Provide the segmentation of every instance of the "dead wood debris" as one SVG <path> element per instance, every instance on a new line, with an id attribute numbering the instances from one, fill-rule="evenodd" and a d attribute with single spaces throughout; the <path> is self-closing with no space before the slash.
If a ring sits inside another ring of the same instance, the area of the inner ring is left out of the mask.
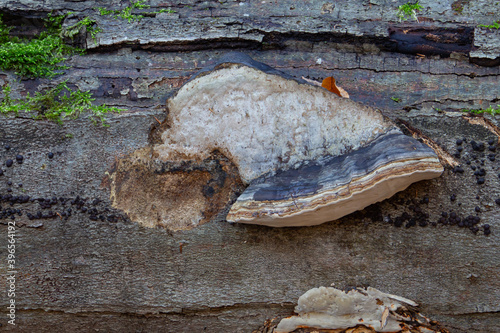
<path id="1" fill-rule="evenodd" d="M 404 126 L 407 131 L 412 135 L 412 137 L 418 140 L 421 140 L 431 148 L 432 148 L 439 158 L 442 164 L 452 167 L 455 167 L 459 165 L 459 162 L 449 153 L 441 147 L 433 140 L 424 134 L 418 129 L 409 124 L 408 122 L 398 118 L 396 121 L 400 124 Z"/>

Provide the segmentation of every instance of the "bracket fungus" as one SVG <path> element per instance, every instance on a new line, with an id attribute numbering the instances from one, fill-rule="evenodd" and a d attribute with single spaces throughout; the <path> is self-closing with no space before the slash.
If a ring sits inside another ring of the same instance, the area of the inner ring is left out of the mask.
<path id="1" fill-rule="evenodd" d="M 201 70 L 182 86 L 166 103 L 166 119 L 150 133 L 151 146 L 143 148 L 117 161 L 110 173 L 108 182 L 114 207 L 124 210 L 134 220 L 148 227 L 164 226 L 172 230 L 190 229 L 222 214 L 225 208 L 242 192 L 226 216 L 226 221 L 258 224 L 277 227 L 314 225 L 336 219 L 389 197 L 415 182 L 440 176 L 443 169 L 434 151 L 423 143 L 402 134 L 395 124 L 375 109 L 339 96 L 314 82 L 296 78 L 256 61 L 241 53 L 232 52 L 223 57 L 216 63 Z M 330 78 L 325 86 L 332 89 L 335 84 Z"/>
<path id="2" fill-rule="evenodd" d="M 224 155 L 235 165 L 244 184 L 249 185 L 232 207 L 226 219 L 230 221 L 281 227 L 314 225 L 333 220 L 390 197 L 415 182 L 439 176 L 443 170 L 438 158 L 432 149 L 416 140 L 402 134 L 395 124 L 375 109 L 336 95 L 326 89 L 293 77 L 254 60 L 244 54 L 233 52 L 223 57 L 215 64 L 200 71 L 167 100 L 167 128 L 161 135 L 161 144 L 154 146 L 155 156 L 164 161 L 200 161 L 208 158 L 214 150 Z"/>
<path id="3" fill-rule="evenodd" d="M 295 311 L 298 315 L 282 319 L 273 332 L 278 333 L 286 333 L 301 329 L 327 330 L 331 332 L 408 332 L 420 332 L 424 333 L 436 332 L 447 333 L 448 331 L 436 322 L 428 319 L 416 311 L 417 304 L 411 300 L 402 297 L 384 293 L 374 288 L 360 289 L 353 289 L 347 292 L 331 287 L 320 287 L 309 290 L 299 298 Z"/>

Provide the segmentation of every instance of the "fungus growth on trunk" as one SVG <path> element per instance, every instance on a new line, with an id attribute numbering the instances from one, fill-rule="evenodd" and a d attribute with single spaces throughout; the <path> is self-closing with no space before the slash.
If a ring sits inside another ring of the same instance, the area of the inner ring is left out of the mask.
<path id="1" fill-rule="evenodd" d="M 219 151 L 236 165 L 243 181 L 248 187 L 232 207 L 227 217 L 228 221 L 267 225 L 276 227 L 313 225 L 336 219 L 389 197 L 415 182 L 439 176 L 443 169 L 433 150 L 416 140 L 402 134 L 396 126 L 379 111 L 348 99 L 341 98 L 327 90 L 273 69 L 240 53 L 231 53 L 222 58 L 218 63 L 201 71 L 180 89 L 167 103 L 169 128 L 162 135 L 163 144 L 155 148 L 161 159 L 170 160 L 182 159 L 197 160 L 207 158 L 212 151 Z"/>
<path id="2" fill-rule="evenodd" d="M 370 287 L 363 289 L 353 289 L 349 291 L 344 291 L 331 287 L 318 287 L 308 291 L 299 298 L 295 311 L 298 315 L 282 319 L 273 332 L 278 333 L 286 333 L 294 331 L 299 328 L 306 329 L 324 329 L 330 332 L 389 332 L 394 333 L 398 332 L 447 333 L 449 332 L 436 322 L 429 319 L 417 312 L 418 304 L 411 300 L 398 296 L 385 293 Z"/>
<path id="3" fill-rule="evenodd" d="M 314 225 L 333 220 L 390 197 L 415 182 L 440 176 L 443 169 L 434 151 L 423 143 L 405 135 L 378 110 L 339 96 L 324 88 L 281 72 L 240 53 L 229 53 L 214 64 L 200 71 L 181 87 L 166 103 L 167 116 L 149 156 L 156 161 L 148 164 L 200 165 L 214 156 L 223 156 L 236 172 L 246 188 L 231 208 L 227 216 L 227 221 L 258 224 L 277 227 Z M 181 191 L 182 181 L 176 182 L 176 208 L 189 225 L 197 225 L 207 214 L 202 210 L 211 205 L 211 197 L 199 195 L 198 203 L 182 207 L 182 196 L 206 188 L 208 179 L 198 177 L 200 184 L 191 186 L 189 191 Z M 128 199 L 126 204 L 120 204 L 120 193 L 115 189 L 133 188 L 121 185 L 112 190 L 116 206 L 130 211 L 130 198 L 135 198 L 137 194 L 132 192 L 124 194 Z M 155 222 L 148 225 L 170 224 L 162 218 L 175 219 L 172 214 L 163 214 L 161 203 L 155 198 Z M 176 176 L 169 166 L 169 179 Z M 232 197 L 229 192 L 220 199 Z M 164 207 L 173 206 L 167 202 Z"/>

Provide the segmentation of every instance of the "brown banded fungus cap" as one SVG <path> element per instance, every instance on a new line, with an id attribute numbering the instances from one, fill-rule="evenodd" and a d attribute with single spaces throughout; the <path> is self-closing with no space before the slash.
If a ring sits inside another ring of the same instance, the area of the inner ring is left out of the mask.
<path id="1" fill-rule="evenodd" d="M 167 103 L 169 128 L 162 134 L 163 144 L 154 147 L 161 160 L 203 160 L 215 151 L 222 153 L 237 166 L 242 181 L 249 185 L 233 206 L 227 216 L 227 221 L 267 225 L 277 227 L 314 225 L 333 220 L 387 198 L 415 182 L 440 176 L 443 169 L 435 153 L 427 146 L 401 133 L 394 124 L 377 110 L 348 99 L 342 98 L 325 89 L 287 75 L 240 53 L 230 53 L 222 58 L 214 65 L 202 70 L 186 83 Z"/>

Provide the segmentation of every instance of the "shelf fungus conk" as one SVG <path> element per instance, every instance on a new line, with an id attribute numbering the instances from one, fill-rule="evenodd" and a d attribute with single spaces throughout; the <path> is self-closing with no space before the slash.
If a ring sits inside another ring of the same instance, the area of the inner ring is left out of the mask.
<path id="1" fill-rule="evenodd" d="M 353 289 L 347 292 L 331 287 L 320 287 L 309 290 L 299 298 L 295 311 L 298 315 L 282 319 L 273 332 L 278 333 L 285 333 L 292 332 L 299 328 L 303 329 L 326 330 L 330 332 L 416 332 L 426 333 L 435 332 L 445 333 L 449 332 L 436 322 L 429 319 L 417 312 L 417 304 L 409 299 L 385 293 L 370 287 L 366 289 Z"/>
<path id="2" fill-rule="evenodd" d="M 379 201 L 386 199 L 417 181 L 438 177 L 443 170 L 438 158 L 432 149 L 416 140 L 402 134 L 395 124 L 375 109 L 336 95 L 326 89 L 288 75 L 239 53 L 230 53 L 211 66 L 202 70 L 179 89 L 167 102 L 167 127 L 161 135 L 161 144 L 154 146 L 155 156 L 164 161 L 203 161 L 215 152 L 222 154 L 237 167 L 242 182 L 248 186 L 232 207 L 226 219 L 230 221 L 280 227 L 314 225 L 334 220 Z"/>

